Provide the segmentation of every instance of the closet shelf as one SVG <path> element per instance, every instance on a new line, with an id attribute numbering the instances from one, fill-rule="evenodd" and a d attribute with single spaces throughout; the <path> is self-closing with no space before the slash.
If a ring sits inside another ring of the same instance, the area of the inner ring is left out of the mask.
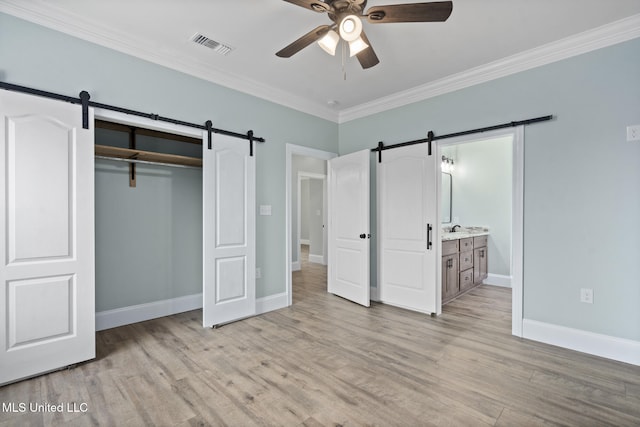
<path id="1" fill-rule="evenodd" d="M 148 162 L 152 162 L 197 167 L 202 167 L 202 159 L 198 158 L 171 154 L 167 154 L 140 150 L 101 145 L 95 144 L 95 155 L 100 156 L 121 159 L 127 159 L 140 160 Z"/>

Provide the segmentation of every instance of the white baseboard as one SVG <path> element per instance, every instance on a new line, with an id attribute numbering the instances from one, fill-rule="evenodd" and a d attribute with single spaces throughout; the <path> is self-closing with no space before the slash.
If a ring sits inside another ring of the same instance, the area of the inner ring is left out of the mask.
<path id="1" fill-rule="evenodd" d="M 308 239 L 300 239 L 300 244 L 303 245 L 310 245 L 310 240 Z"/>
<path id="2" fill-rule="evenodd" d="M 309 254 L 309 262 L 314 263 L 323 264 L 324 262 L 324 257 L 321 255 Z"/>
<path id="3" fill-rule="evenodd" d="M 512 288 L 511 281 L 512 280 L 511 276 L 501 275 L 489 273 L 487 278 L 482 283 L 496 286 Z"/>
<path id="4" fill-rule="evenodd" d="M 300 261 L 295 261 L 291 263 L 291 271 L 297 271 L 301 270 L 301 266 Z"/>
<path id="5" fill-rule="evenodd" d="M 267 312 L 283 308 L 288 306 L 288 296 L 286 292 L 278 294 L 272 295 L 260 298 L 256 300 L 256 315 L 263 314 Z"/>
<path id="6" fill-rule="evenodd" d="M 202 308 L 202 294 L 197 294 L 182 297 L 125 307 L 96 313 L 96 331 L 99 331 L 171 315 Z M 256 299 L 256 315 L 283 308 L 287 306 L 287 293 L 283 293 Z"/>
<path id="7" fill-rule="evenodd" d="M 135 305 L 96 313 L 96 331 L 100 331 L 139 322 L 202 308 L 202 301 L 203 295 L 200 293 L 176 298 Z"/>
<path id="8" fill-rule="evenodd" d="M 561 326 L 541 322 L 527 319 L 523 319 L 523 338 L 529 339 L 598 356 L 622 362 L 640 366 L 640 342 Z"/>
<path id="9" fill-rule="evenodd" d="M 379 298 L 378 289 L 377 287 L 370 287 L 370 299 L 371 301 L 380 302 Z"/>

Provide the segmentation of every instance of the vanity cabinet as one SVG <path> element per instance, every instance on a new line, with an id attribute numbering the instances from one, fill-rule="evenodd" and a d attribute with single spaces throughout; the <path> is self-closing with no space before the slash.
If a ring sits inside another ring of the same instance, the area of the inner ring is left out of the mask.
<path id="1" fill-rule="evenodd" d="M 453 298 L 459 291 L 459 268 L 458 264 L 459 258 L 458 251 L 459 253 L 458 240 L 451 240 L 442 243 L 442 297 L 443 301 Z"/>
<path id="2" fill-rule="evenodd" d="M 451 240 L 446 240 L 442 242 L 442 303 L 444 304 L 480 284 L 487 277 L 488 255 L 487 249 L 488 235 L 484 235 Z"/>
<path id="3" fill-rule="evenodd" d="M 479 236 L 474 238 L 474 248 L 473 253 L 474 253 L 473 282 L 476 283 L 480 283 L 487 278 L 488 274 L 488 265 L 487 248 L 488 236 Z"/>

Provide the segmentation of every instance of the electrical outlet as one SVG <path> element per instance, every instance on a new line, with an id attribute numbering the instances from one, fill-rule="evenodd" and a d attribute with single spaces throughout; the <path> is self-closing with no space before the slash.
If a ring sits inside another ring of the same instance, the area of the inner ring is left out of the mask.
<path id="1" fill-rule="evenodd" d="M 634 125 L 632 126 L 627 126 L 627 141 L 631 142 L 632 141 L 640 141 L 640 125 Z"/>
<path id="2" fill-rule="evenodd" d="M 256 268 L 255 277 L 256 279 L 260 279 L 261 277 L 261 268 L 257 267 L 259 268 Z"/>
<path id="3" fill-rule="evenodd" d="M 583 288 L 580 291 L 580 301 L 583 303 L 593 304 L 593 289 Z"/>

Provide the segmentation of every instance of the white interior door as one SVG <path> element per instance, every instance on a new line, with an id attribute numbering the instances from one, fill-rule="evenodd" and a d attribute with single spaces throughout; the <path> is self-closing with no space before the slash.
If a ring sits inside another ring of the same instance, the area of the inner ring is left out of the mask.
<path id="1" fill-rule="evenodd" d="M 256 311 L 255 300 L 255 224 L 256 217 L 255 192 L 255 157 L 249 156 L 249 143 L 236 138 L 214 133 L 212 148 L 208 150 L 206 140 L 203 146 L 203 247 L 203 323 L 205 327 L 223 324 L 254 315 Z"/>
<path id="2" fill-rule="evenodd" d="M 426 144 L 418 144 L 384 151 L 381 162 L 377 167 L 378 235 L 378 283 L 380 300 L 385 303 L 425 313 L 436 313 L 437 290 L 436 285 L 437 263 L 439 251 L 436 247 L 437 207 L 436 200 L 437 168 L 436 155 L 428 156 Z"/>
<path id="3" fill-rule="evenodd" d="M 81 106 L 28 95 L 0 90 L 0 203 L 0 285 L 0 385 L 95 358 L 94 183 L 94 156 L 93 111 L 89 110 L 91 129 L 82 129 Z"/>
<path id="4" fill-rule="evenodd" d="M 334 294 L 368 307 L 370 303 L 369 256 L 370 250 L 369 201 L 370 175 L 369 166 L 370 150 L 364 150 L 328 160 L 328 210 L 329 214 L 328 227 L 328 291 Z"/>

